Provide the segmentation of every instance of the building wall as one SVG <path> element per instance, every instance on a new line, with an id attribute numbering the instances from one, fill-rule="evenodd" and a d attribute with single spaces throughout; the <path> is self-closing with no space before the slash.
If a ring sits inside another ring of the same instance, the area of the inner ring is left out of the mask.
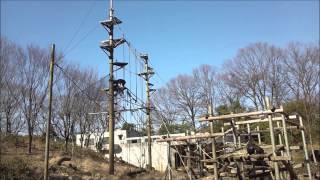
<path id="1" fill-rule="evenodd" d="M 121 157 L 122 159 L 130 164 L 134 165 L 138 167 L 146 168 L 146 166 L 148 163 L 148 146 L 146 142 L 142 142 L 144 143 L 130 143 L 122 144 L 120 145 L 122 149 L 121 153 L 115 154 L 118 156 L 116 157 Z M 167 164 L 167 149 L 168 147 L 166 143 L 153 143 L 151 148 L 152 152 L 152 164 L 155 169 L 159 171 L 165 171 Z"/>
<path id="2" fill-rule="evenodd" d="M 145 168 L 148 162 L 148 149 L 147 138 L 146 136 L 140 137 L 128 137 L 127 130 L 115 130 L 115 156 L 122 159 L 124 161 L 135 166 Z M 162 136 L 152 136 L 152 164 L 154 169 L 160 171 L 165 171 L 167 166 L 168 157 L 167 156 L 168 146 L 166 142 L 157 143 L 159 142 L 154 141 Z M 91 144 L 89 148 L 97 151 L 96 147 L 96 143 L 98 143 L 99 138 L 99 134 L 94 133 L 90 135 Z M 76 137 L 76 143 L 79 147 L 81 145 L 80 138 L 80 133 Z M 108 150 L 108 143 L 102 144 L 102 149 Z M 179 134 L 173 134 L 169 136 L 185 136 L 184 132 Z M 108 131 L 101 137 L 109 137 Z M 171 149 L 171 153 L 175 150 Z M 174 158 L 170 161 L 174 162 Z M 108 157 L 108 152 L 105 156 Z M 86 139 L 86 137 L 83 138 Z"/>

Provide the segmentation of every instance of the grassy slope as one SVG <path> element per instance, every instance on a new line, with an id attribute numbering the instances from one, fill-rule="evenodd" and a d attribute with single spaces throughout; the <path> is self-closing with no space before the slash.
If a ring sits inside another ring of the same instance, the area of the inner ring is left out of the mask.
<path id="1" fill-rule="evenodd" d="M 101 154 L 89 150 L 81 149 L 78 147 L 73 148 L 73 156 L 71 152 L 65 153 L 63 150 L 63 144 L 58 142 L 52 142 L 50 149 L 50 168 L 49 172 L 51 177 L 72 177 L 76 179 L 160 179 L 164 175 L 157 172 L 140 174 L 134 177 L 128 177 L 126 173 L 137 170 L 138 168 L 125 164 L 116 163 L 115 167 L 115 176 L 111 176 L 107 175 L 108 169 L 108 164 Z M 44 140 L 35 136 L 33 145 L 32 154 L 27 154 L 27 137 L 1 136 L 1 143 L 0 166 L 0 179 L 43 179 L 44 149 Z M 71 156 L 73 160 L 64 162 L 61 166 L 56 165 L 56 161 L 60 158 L 66 156 Z M 70 152 L 72 148 L 70 144 Z"/>

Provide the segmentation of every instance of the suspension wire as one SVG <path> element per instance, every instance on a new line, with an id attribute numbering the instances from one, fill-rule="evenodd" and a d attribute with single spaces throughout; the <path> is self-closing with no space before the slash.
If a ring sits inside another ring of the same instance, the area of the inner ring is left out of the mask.
<path id="1" fill-rule="evenodd" d="M 65 56 L 66 56 L 71 52 L 84 40 L 96 30 L 97 30 L 99 26 L 98 24 L 95 26 L 85 34 L 84 35 L 80 40 L 79 38 L 79 42 L 78 40 L 76 44 L 75 42 L 75 45 L 68 49 L 69 50 L 65 52 L 64 55 Z"/>
<path id="2" fill-rule="evenodd" d="M 93 102 L 100 107 L 100 104 L 95 101 L 94 98 L 93 98 L 89 95 L 81 88 L 80 87 L 68 74 L 64 69 L 65 68 L 63 68 L 56 63 L 54 65 L 58 67 L 65 76 L 66 77 L 79 89 L 82 94 L 86 95 L 89 100 Z"/>
<path id="3" fill-rule="evenodd" d="M 67 50 L 72 43 L 75 38 L 79 33 L 81 29 L 81 28 L 84 24 L 84 23 L 87 19 L 91 13 L 96 3 L 96 1 L 92 1 L 92 3 L 90 7 L 82 19 L 82 20 L 77 29 L 70 40 L 67 44 L 63 50 L 63 51 Z"/>
<path id="4" fill-rule="evenodd" d="M 191 174 L 189 174 L 189 171 L 188 171 L 186 166 L 182 158 L 182 156 L 179 151 L 175 151 L 177 152 L 180 159 L 182 163 L 182 164 L 184 167 L 188 175 L 188 178 L 191 180 L 192 180 Z M 161 115 L 160 118 L 162 122 L 163 126 L 164 124 L 165 129 L 167 132 L 167 136 L 170 137 L 170 131 L 169 131 L 167 126 L 165 122 L 162 117 Z M 157 109 L 156 105 L 153 106 L 155 107 L 154 110 L 157 111 Z M 176 145 L 172 145 L 177 149 L 178 149 Z"/>

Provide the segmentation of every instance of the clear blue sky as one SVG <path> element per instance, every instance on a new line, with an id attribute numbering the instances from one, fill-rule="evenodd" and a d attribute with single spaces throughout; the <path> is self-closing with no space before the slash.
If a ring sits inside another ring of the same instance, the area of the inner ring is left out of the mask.
<path id="1" fill-rule="evenodd" d="M 292 41 L 319 43 L 319 1 L 275 1 L 180 1 L 159 1 L 114 0 L 116 16 L 123 21 L 121 28 L 130 42 L 141 52 L 147 52 L 155 69 L 165 82 L 180 73 L 190 73 L 192 69 L 202 64 L 209 64 L 220 67 L 224 60 L 231 58 L 236 54 L 237 50 L 251 43 L 262 41 L 277 45 L 283 46 Z M 106 31 L 99 25 L 99 21 L 107 18 L 108 1 L 38 1 L 8 1 L 1 1 L 1 35 L 22 45 L 33 43 L 43 47 L 47 47 L 54 42 L 59 50 L 66 52 L 68 61 L 76 62 L 82 67 L 91 67 L 97 69 L 99 76 L 105 76 L 108 72 L 107 56 L 99 49 L 99 42 L 107 37 Z M 71 43 L 70 47 L 76 46 L 70 51 L 65 49 L 80 25 L 80 31 Z M 164 83 L 157 77 L 153 80 L 160 85 Z M 85 39 L 81 40 L 88 32 L 90 33 Z M 118 53 L 118 60 L 123 56 Z M 121 36 L 121 32 L 117 31 L 117 35 Z M 118 51 L 122 52 L 122 47 Z"/>

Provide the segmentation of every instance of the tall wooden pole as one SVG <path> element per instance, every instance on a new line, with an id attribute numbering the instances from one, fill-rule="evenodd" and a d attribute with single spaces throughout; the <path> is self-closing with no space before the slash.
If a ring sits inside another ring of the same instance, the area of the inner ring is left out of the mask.
<path id="1" fill-rule="evenodd" d="M 152 168 L 152 160 L 151 143 L 152 143 L 151 138 L 151 131 L 152 127 L 151 122 L 151 115 L 150 110 L 151 112 L 150 101 L 150 95 L 149 78 L 148 70 L 149 68 L 148 63 L 148 59 L 145 59 L 145 68 L 147 73 L 146 78 L 146 86 L 147 102 L 146 101 L 147 109 L 146 108 L 147 112 L 148 132 L 147 131 L 148 138 L 148 160 L 149 170 L 153 169 Z"/>
<path id="2" fill-rule="evenodd" d="M 109 29 L 109 42 L 111 47 L 109 51 L 109 74 L 110 72 L 109 81 L 109 92 L 108 96 L 109 100 L 109 174 L 112 175 L 114 174 L 114 87 L 113 62 L 113 58 L 114 50 L 112 46 L 113 46 L 113 24 Z M 113 20 L 113 11 L 112 0 L 110 0 L 109 18 L 109 22 Z"/>
<path id="3" fill-rule="evenodd" d="M 50 132 L 50 128 L 52 112 L 52 98 L 53 76 L 54 70 L 55 48 L 55 44 L 52 45 L 51 54 L 50 71 L 49 88 L 49 107 L 47 123 L 46 132 L 46 136 L 45 153 L 45 159 L 44 176 L 44 180 L 47 180 L 48 178 L 48 172 L 49 160 L 49 156 Z"/>
<path id="4" fill-rule="evenodd" d="M 119 86 L 118 81 L 114 81 L 114 67 L 112 66 L 118 66 L 122 69 L 127 63 L 114 62 L 114 49 L 119 45 L 125 42 L 125 38 L 119 39 L 114 39 L 114 26 L 123 23 L 118 18 L 114 17 L 113 1 L 111 0 L 110 0 L 109 17 L 109 19 L 100 22 L 108 32 L 109 36 L 108 40 L 102 41 L 100 47 L 101 48 L 103 49 L 105 53 L 110 53 L 108 54 L 109 60 L 109 76 L 108 103 L 108 111 L 109 129 L 108 127 L 109 135 L 109 174 L 112 175 L 114 174 L 114 138 L 115 116 L 114 101 L 115 95 L 115 90 L 116 90 L 114 86 Z M 121 85 L 124 86 L 124 84 Z"/>
<path id="5" fill-rule="evenodd" d="M 155 72 L 153 72 L 151 67 L 149 67 L 149 61 L 148 56 L 147 54 L 139 56 L 144 60 L 144 64 L 145 68 L 144 72 L 139 75 L 143 75 L 144 78 L 146 83 L 146 107 L 147 123 L 147 127 L 148 145 L 148 165 L 147 169 L 150 170 L 152 170 L 152 142 L 151 135 L 152 129 L 151 112 L 150 93 L 151 89 L 150 88 L 150 82 L 149 82 L 151 75 Z"/>

